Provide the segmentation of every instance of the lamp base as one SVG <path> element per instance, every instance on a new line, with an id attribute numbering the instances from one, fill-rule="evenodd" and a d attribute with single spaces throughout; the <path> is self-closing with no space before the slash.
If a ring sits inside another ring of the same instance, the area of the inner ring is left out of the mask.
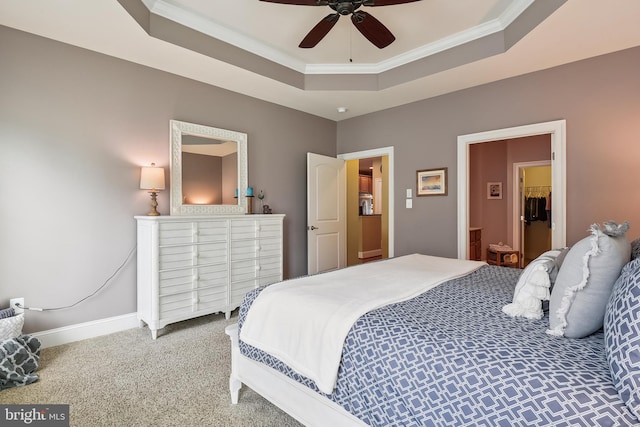
<path id="1" fill-rule="evenodd" d="M 151 209 L 147 214 L 147 216 L 160 216 L 160 214 L 156 209 L 158 205 L 157 200 L 157 192 L 150 192 L 151 196 L 151 204 L 152 208 Z"/>

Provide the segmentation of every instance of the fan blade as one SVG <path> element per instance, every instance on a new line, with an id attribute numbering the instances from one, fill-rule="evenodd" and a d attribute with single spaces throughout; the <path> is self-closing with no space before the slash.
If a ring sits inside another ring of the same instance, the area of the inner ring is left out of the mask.
<path id="1" fill-rule="evenodd" d="M 331 14 L 322 19 L 305 37 L 302 41 L 299 46 L 301 48 L 313 48 L 324 38 L 337 22 L 341 14 L 335 13 L 336 14 Z"/>
<path id="2" fill-rule="evenodd" d="M 305 5 L 314 6 L 327 5 L 328 3 L 327 1 L 309 0 L 259 0 L 262 1 L 276 3 L 284 4 L 297 5 Z"/>
<path id="3" fill-rule="evenodd" d="M 421 1 L 419 0 L 365 0 L 363 3 L 364 6 L 384 6 L 401 4 L 413 2 L 417 1 Z"/>
<path id="4" fill-rule="evenodd" d="M 395 39 L 394 35 L 379 21 L 371 15 L 363 11 L 357 11 L 352 14 L 351 19 L 356 28 L 372 43 L 376 46 L 381 49 L 392 43 Z"/>

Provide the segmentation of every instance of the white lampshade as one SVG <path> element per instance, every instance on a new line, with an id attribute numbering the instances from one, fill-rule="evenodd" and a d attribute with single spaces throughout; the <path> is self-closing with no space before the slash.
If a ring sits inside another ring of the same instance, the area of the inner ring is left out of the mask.
<path id="1" fill-rule="evenodd" d="M 165 179 L 164 168 L 155 167 L 155 163 L 152 163 L 151 167 L 142 167 L 141 170 L 140 185 L 140 189 L 157 191 L 156 190 L 165 190 Z"/>

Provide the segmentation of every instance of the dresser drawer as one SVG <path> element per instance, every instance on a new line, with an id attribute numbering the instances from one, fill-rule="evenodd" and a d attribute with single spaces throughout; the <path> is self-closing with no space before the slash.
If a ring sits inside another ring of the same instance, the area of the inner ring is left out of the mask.
<path id="1" fill-rule="evenodd" d="M 197 265 L 219 263 L 227 263 L 227 249 L 226 242 L 218 242 L 216 243 L 211 243 L 191 245 L 168 246 L 159 248 L 159 269 L 164 270 L 187 267 Z"/>
<path id="2" fill-rule="evenodd" d="M 281 257 L 281 242 L 280 238 L 268 238 L 266 239 L 260 239 L 258 244 L 259 254 L 260 258 L 269 257 Z"/>
<path id="3" fill-rule="evenodd" d="M 159 274 L 159 292 L 160 296 L 172 295 L 183 292 L 190 291 L 194 288 L 194 270 L 190 267 L 185 269 L 181 269 L 162 271 Z"/>
<path id="4" fill-rule="evenodd" d="M 231 283 L 238 282 L 252 279 L 257 277 L 258 273 L 258 264 L 257 260 L 253 259 L 252 260 L 238 261 L 231 263 Z"/>
<path id="5" fill-rule="evenodd" d="M 223 242 L 227 240 L 228 226 L 227 220 L 218 220 L 216 221 L 178 222 L 168 222 L 159 224 L 159 246 L 181 245 L 191 243 Z"/>
<path id="6" fill-rule="evenodd" d="M 165 270 L 189 267 L 194 264 L 193 245 L 183 245 L 179 246 L 159 247 L 159 265 L 158 267 L 160 271 Z"/>
<path id="7" fill-rule="evenodd" d="M 163 296 L 160 297 L 159 302 L 159 318 L 162 319 L 178 317 L 186 315 L 193 311 L 193 292 L 185 292 L 179 294 Z"/>
<path id="8" fill-rule="evenodd" d="M 228 257 L 227 242 L 219 242 L 215 243 L 198 244 L 194 246 L 195 258 L 196 265 L 213 264 L 226 264 Z"/>
<path id="9" fill-rule="evenodd" d="M 253 238 L 249 240 L 235 240 L 231 242 L 231 258 L 234 260 L 240 260 L 253 259 L 257 257 L 258 255 L 259 242 Z"/>
<path id="10" fill-rule="evenodd" d="M 232 240 L 253 239 L 261 237 L 281 237 L 282 233 L 282 222 L 278 219 L 257 219 L 253 220 L 232 221 L 231 228 L 231 236 Z"/>
<path id="11" fill-rule="evenodd" d="M 197 301 L 196 306 L 198 311 L 203 310 L 209 310 L 224 311 L 226 308 L 226 302 L 227 296 L 225 287 L 214 287 L 212 288 L 202 289 L 197 291 Z"/>
<path id="12" fill-rule="evenodd" d="M 196 227 L 194 233 L 196 237 L 195 241 L 199 243 L 214 242 L 226 242 L 228 231 L 228 223 L 225 219 L 218 221 L 200 221 L 195 223 Z"/>
<path id="13" fill-rule="evenodd" d="M 268 276 L 261 276 L 258 280 L 257 286 L 261 286 L 268 285 L 276 283 L 282 281 L 282 277 L 279 273 L 278 275 Z"/>
<path id="14" fill-rule="evenodd" d="M 278 220 L 264 220 L 260 222 L 259 229 L 259 236 L 262 238 L 282 238 L 282 223 Z"/>
<path id="15" fill-rule="evenodd" d="M 263 258 L 261 257 L 259 261 L 258 272 L 258 276 L 261 277 L 272 276 L 281 274 L 281 261 L 279 257 Z"/>
<path id="16" fill-rule="evenodd" d="M 227 264 L 218 264 L 220 265 L 200 266 L 195 269 L 195 284 L 194 288 L 200 289 L 207 287 L 220 287 L 224 293 L 224 291 L 228 278 Z"/>
<path id="17" fill-rule="evenodd" d="M 182 245 L 192 243 L 194 238 L 194 235 L 192 223 L 188 222 L 164 222 L 159 224 L 159 245 L 161 246 Z"/>
<path id="18" fill-rule="evenodd" d="M 244 297 L 246 293 L 256 288 L 258 283 L 258 280 L 248 280 L 245 281 L 233 283 L 230 292 L 230 308 L 233 309 L 240 306 Z"/>
<path id="19" fill-rule="evenodd" d="M 242 220 L 240 221 L 233 221 L 231 225 L 231 231 L 230 233 L 232 241 L 235 240 L 239 240 L 256 239 L 258 236 L 259 228 L 258 221 L 254 220 Z"/>

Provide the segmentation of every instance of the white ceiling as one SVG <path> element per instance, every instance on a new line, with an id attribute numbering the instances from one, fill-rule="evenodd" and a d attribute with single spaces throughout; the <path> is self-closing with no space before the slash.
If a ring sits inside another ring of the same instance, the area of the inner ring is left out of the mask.
<path id="1" fill-rule="evenodd" d="M 350 66 L 383 64 L 413 51 L 417 55 L 453 35 L 474 31 L 494 31 L 512 20 L 533 1 L 530 0 L 423 0 L 405 4 L 381 7 L 361 7 L 360 10 L 370 13 L 385 25 L 397 38 L 388 48 L 378 49 L 362 36 L 352 24 L 349 16 L 342 16 L 336 25 L 318 45 L 311 49 L 302 49 L 297 46 L 307 33 L 324 17 L 335 12 L 327 6 L 316 7 L 280 4 L 255 0 L 235 0 L 232 7 L 224 7 L 231 1 L 193 0 L 143 0 L 149 9 L 160 15 L 238 45 L 243 48 L 302 72 L 314 72 L 325 69 L 332 70 L 346 65 Z"/>
<path id="2" fill-rule="evenodd" d="M 384 89 L 370 90 L 306 90 L 243 68 L 179 46 L 149 35 L 116 0 L 0 0 L 0 24 L 194 79 L 261 99 L 334 120 L 340 120 L 498 80 L 640 45 L 640 0 L 569 0 L 505 52 L 439 72 L 414 76 Z M 384 50 L 378 50 L 353 29 L 349 17 L 342 17 L 328 35 L 313 49 L 298 49 L 297 44 L 321 18 L 332 12 L 328 7 L 286 5 L 250 0 L 143 0 L 153 13 L 173 20 L 307 76 L 316 73 L 324 74 L 375 73 L 425 57 L 451 43 L 499 29 L 513 21 L 532 0 L 426 0 L 400 5 L 363 8 L 387 26 L 396 35 L 396 41 Z M 337 107 L 346 106 L 347 112 L 338 114 Z"/>

